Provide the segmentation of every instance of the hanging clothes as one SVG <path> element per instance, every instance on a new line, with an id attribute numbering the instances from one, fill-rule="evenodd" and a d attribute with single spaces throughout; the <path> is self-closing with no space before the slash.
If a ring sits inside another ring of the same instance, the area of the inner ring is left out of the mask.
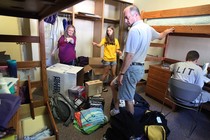
<path id="1" fill-rule="evenodd" d="M 53 25 L 55 23 L 58 13 L 56 13 L 54 14 L 49 16 L 44 19 L 44 21 Z"/>

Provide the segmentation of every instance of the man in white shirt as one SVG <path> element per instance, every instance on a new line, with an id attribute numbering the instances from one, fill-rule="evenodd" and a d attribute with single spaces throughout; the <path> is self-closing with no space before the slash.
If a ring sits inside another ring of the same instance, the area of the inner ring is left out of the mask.
<path id="1" fill-rule="evenodd" d="M 111 84 L 112 91 L 114 103 L 114 108 L 109 113 L 113 116 L 119 113 L 120 113 L 119 108 L 119 100 L 125 100 L 125 102 L 126 110 L 130 112 L 132 114 L 134 114 L 134 110 L 133 101 L 136 89 L 136 85 L 144 75 L 144 63 L 147 53 L 147 51 L 149 47 L 152 40 L 156 39 L 160 39 L 164 38 L 167 34 L 174 32 L 174 28 L 171 28 L 167 29 L 160 33 L 150 26 L 144 23 L 142 19 L 138 8 L 134 5 L 129 5 L 131 6 L 126 7 L 123 12 L 124 14 L 124 18 L 125 22 L 130 28 L 128 34 L 124 51 L 124 54 L 123 63 L 121 67 L 120 71 L 116 79 L 113 80 Z M 114 86 L 117 86 L 119 90 L 117 94 Z"/>

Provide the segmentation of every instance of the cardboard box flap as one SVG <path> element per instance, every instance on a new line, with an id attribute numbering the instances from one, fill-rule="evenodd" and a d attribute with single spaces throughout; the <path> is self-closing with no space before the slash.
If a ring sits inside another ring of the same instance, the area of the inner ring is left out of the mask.
<path id="1" fill-rule="evenodd" d="M 49 71 L 54 71 L 58 73 L 65 73 L 74 74 L 78 72 L 82 69 L 84 68 L 82 67 L 76 66 L 72 66 L 59 63 L 55 63 L 57 64 L 51 66 L 46 69 Z"/>
<path id="2" fill-rule="evenodd" d="M 95 67 L 103 67 L 103 65 L 101 61 L 102 61 L 102 58 L 100 57 L 90 57 L 89 60 L 89 65 L 94 68 Z"/>
<path id="3" fill-rule="evenodd" d="M 86 65 L 85 67 L 84 65 L 84 73 L 86 73 L 92 70 L 92 67 L 90 65 Z"/>
<path id="4" fill-rule="evenodd" d="M 102 75 L 104 73 L 104 69 L 102 68 L 95 68 L 93 69 L 94 75 Z"/>

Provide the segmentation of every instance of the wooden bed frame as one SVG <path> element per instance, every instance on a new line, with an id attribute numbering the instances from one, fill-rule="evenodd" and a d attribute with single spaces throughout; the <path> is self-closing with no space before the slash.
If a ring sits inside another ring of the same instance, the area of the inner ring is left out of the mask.
<path id="1" fill-rule="evenodd" d="M 182 17 L 197 16 L 210 15 L 210 4 L 208 5 L 197 6 L 193 7 L 181 8 L 166 10 L 155 11 L 147 12 L 142 11 L 142 18 L 145 19 L 152 19 L 165 18 Z M 202 34 L 202 35 L 206 34 L 210 34 L 210 25 L 199 25 L 193 26 L 195 25 L 191 25 L 187 26 L 175 26 L 175 29 L 176 27 L 175 33 L 194 34 Z M 156 30 L 160 32 L 167 28 L 174 27 L 174 26 L 153 26 Z"/>
<path id="2" fill-rule="evenodd" d="M 210 15 L 210 4 L 206 5 L 196 6 L 192 7 L 180 8 L 166 10 L 152 11 L 148 12 L 142 11 L 141 14 L 143 20 L 153 19 L 166 18 L 182 17 L 199 16 Z M 168 28 L 175 27 L 175 32 L 170 34 L 172 36 L 182 36 L 197 37 L 201 37 L 210 38 L 210 24 L 208 25 L 185 25 L 171 26 L 173 25 L 165 26 L 151 26 L 154 28 L 159 32 L 161 32 Z M 169 63 L 173 63 L 178 61 L 169 58 L 165 58 L 165 55 L 162 57 L 157 58 L 155 57 L 148 57 L 147 60 L 150 61 L 165 61 Z M 164 53 L 162 54 L 165 54 L 165 48 L 167 47 L 167 37 L 166 40 L 164 44 L 155 43 L 151 43 L 151 46 L 154 47 L 160 47 L 164 48 Z"/>

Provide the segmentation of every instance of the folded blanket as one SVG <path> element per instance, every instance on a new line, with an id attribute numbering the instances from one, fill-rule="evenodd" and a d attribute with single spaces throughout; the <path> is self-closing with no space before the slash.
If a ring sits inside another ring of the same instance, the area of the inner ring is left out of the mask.
<path id="1" fill-rule="evenodd" d="M 12 94 L 2 94 L 1 92 L 0 97 L 0 125 L 1 127 L 5 127 L 6 128 L 8 124 L 8 123 L 13 116 L 16 112 L 20 106 L 21 102 L 21 100 L 19 96 L 16 96 Z"/>

